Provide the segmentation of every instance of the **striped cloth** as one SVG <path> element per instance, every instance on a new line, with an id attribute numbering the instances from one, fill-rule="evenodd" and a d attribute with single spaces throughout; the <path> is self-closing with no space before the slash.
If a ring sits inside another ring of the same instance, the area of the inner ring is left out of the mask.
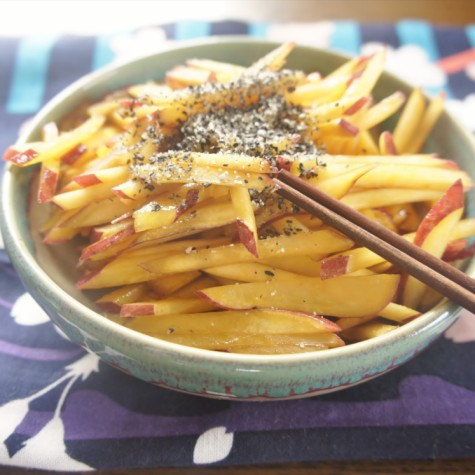
<path id="1" fill-rule="evenodd" d="M 475 319 L 466 311 L 451 329 L 422 355 L 392 373 L 343 392 L 305 400 L 248 404 L 210 400 L 176 393 L 145 384 L 107 366 L 62 338 L 23 287 L 4 252 L 0 253 L 0 464 L 70 471 L 104 468 L 247 464 L 287 461 L 470 458 L 475 452 Z M 430 92 L 447 91 L 449 107 L 475 132 L 475 24 L 463 28 L 435 27 L 425 22 L 408 20 L 393 24 L 359 24 L 351 21 L 306 23 L 183 22 L 95 37 L 63 35 L 16 38 L 0 37 L 0 150 L 14 142 L 21 125 L 54 95 L 77 78 L 108 63 L 182 40 L 217 35 L 250 35 L 282 42 L 289 40 L 353 54 L 371 52 L 382 44 L 388 45 L 388 69 Z"/>

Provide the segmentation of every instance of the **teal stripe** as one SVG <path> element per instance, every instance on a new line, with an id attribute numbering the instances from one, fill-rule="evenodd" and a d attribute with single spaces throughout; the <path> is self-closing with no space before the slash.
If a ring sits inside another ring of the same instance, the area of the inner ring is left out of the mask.
<path id="1" fill-rule="evenodd" d="M 175 33 L 175 39 L 180 40 L 184 40 L 198 38 L 202 37 L 209 36 L 211 32 L 211 25 L 209 22 L 199 21 L 181 21 L 176 24 Z"/>
<path id="2" fill-rule="evenodd" d="M 13 74 L 6 106 L 7 112 L 11 114 L 31 114 L 36 112 L 41 106 L 43 101 L 46 85 L 51 51 L 59 35 L 43 35 L 23 38 L 19 45 L 15 60 Z"/>
<path id="3" fill-rule="evenodd" d="M 250 23 L 248 29 L 249 35 L 259 38 L 265 38 L 267 37 L 267 33 L 270 25 L 269 23 Z"/>
<path id="4" fill-rule="evenodd" d="M 103 35 L 96 38 L 91 66 L 92 70 L 96 70 L 112 62 L 115 58 L 115 54 L 111 48 L 111 44 L 113 40 L 118 34 L 110 34 L 108 35 Z"/>
<path id="5" fill-rule="evenodd" d="M 330 48 L 336 50 L 352 55 L 357 55 L 360 53 L 361 43 L 361 33 L 359 24 L 357 22 L 349 21 L 339 21 L 334 23 L 335 27 L 330 40 Z"/>
<path id="6" fill-rule="evenodd" d="M 420 47 L 427 52 L 429 61 L 436 62 L 440 56 L 438 49 L 435 36 L 432 27 L 428 22 L 416 20 L 405 20 L 397 23 L 396 25 L 396 29 L 399 39 L 401 45 L 415 45 Z M 436 94 L 445 89 L 448 96 L 451 97 L 452 95 L 447 83 L 444 87 L 426 87 L 426 91 L 432 94 Z"/>
<path id="7" fill-rule="evenodd" d="M 468 25 L 465 30 L 469 42 L 472 48 L 475 48 L 475 24 L 470 24 L 472 25 Z"/>
<path id="8" fill-rule="evenodd" d="M 434 33 L 431 26 L 428 22 L 415 20 L 407 20 L 396 23 L 396 30 L 401 44 L 406 45 L 411 44 L 419 46 L 426 51 L 430 60 L 434 62 L 439 59 L 439 54 Z"/>

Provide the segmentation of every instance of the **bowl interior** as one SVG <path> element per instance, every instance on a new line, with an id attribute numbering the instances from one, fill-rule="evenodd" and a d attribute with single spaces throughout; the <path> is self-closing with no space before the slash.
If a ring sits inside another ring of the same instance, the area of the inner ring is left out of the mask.
<path id="1" fill-rule="evenodd" d="M 278 45 L 274 43 L 232 39 L 190 45 L 140 58 L 128 63 L 106 68 L 82 79 L 61 93 L 48 104 L 32 122 L 28 129 L 21 138 L 22 142 L 38 140 L 42 125 L 50 121 L 59 121 L 91 98 L 98 99 L 106 93 L 134 83 L 163 79 L 166 71 L 192 57 L 206 58 L 248 65 Z M 45 216 L 44 209 L 31 200 L 30 183 L 35 171 L 28 169 L 10 169 L 11 179 L 3 194 L 3 206 L 10 219 L 7 239 L 13 239 L 17 243 L 9 249 L 14 253 L 28 254 L 28 259 L 35 259 L 44 271 L 64 293 L 61 297 L 66 299 L 68 295 L 95 311 L 94 301 L 97 297 L 96 292 L 82 292 L 75 289 L 74 285 L 78 277 L 76 266 L 78 254 L 77 243 L 51 247 L 43 244 L 37 231 Z M 445 112 L 427 142 L 426 150 L 457 161 L 470 175 L 475 176 L 474 146 L 471 137 Z M 324 74 L 329 73 L 348 59 L 337 54 L 304 47 L 297 47 L 288 60 L 287 67 L 308 72 L 319 71 Z M 376 100 L 399 90 L 409 94 L 412 88 L 389 74 L 384 74 L 374 92 Z M 467 216 L 475 216 L 475 197 L 472 190 L 467 199 Z M 451 304 L 443 304 L 437 313 L 451 313 L 457 308 Z M 475 267 L 473 263 L 466 270 L 471 274 L 475 274 Z"/>

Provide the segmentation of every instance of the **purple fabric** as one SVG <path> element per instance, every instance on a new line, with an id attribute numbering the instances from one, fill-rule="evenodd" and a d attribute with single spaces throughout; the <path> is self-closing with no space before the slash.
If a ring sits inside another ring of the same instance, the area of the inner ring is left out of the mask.
<path id="1" fill-rule="evenodd" d="M 384 427 L 418 425 L 475 424 L 475 392 L 453 385 L 433 376 L 416 376 L 405 379 L 399 389 L 400 394 L 396 399 L 371 402 L 351 402 L 323 401 L 318 398 L 304 399 L 298 401 L 257 404 L 245 404 L 235 403 L 220 416 L 220 423 L 232 432 L 263 431 L 336 427 Z M 71 433 L 65 433 L 68 439 L 124 438 L 129 437 L 161 437 L 187 435 L 198 435 L 216 424 L 216 414 L 195 415 L 179 418 L 135 413 L 115 403 L 99 392 L 93 391 L 77 391 L 69 399 L 63 413 L 63 419 L 68 427 L 75 428 Z M 426 402 L 432 400 L 434 392 L 441 401 L 451 401 L 451 404 L 430 405 Z M 121 425 L 116 422 L 128 421 L 134 420 L 134 424 Z M 89 422 L 96 421 L 95 425 Z"/>

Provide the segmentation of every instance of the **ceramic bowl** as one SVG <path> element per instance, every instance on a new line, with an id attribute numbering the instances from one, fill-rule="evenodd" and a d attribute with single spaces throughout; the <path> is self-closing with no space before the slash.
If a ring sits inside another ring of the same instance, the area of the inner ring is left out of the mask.
<path id="1" fill-rule="evenodd" d="M 74 289 L 76 251 L 71 247 L 47 247 L 42 244 L 35 227 L 36 211 L 32 212 L 31 221 L 27 212 L 31 170 L 7 167 L 3 178 L 1 223 L 6 248 L 15 267 L 29 291 L 50 316 L 53 322 L 73 341 L 98 355 L 106 362 L 148 382 L 167 388 L 204 396 L 244 400 L 281 399 L 312 396 L 342 389 L 381 375 L 402 364 L 424 349 L 455 321 L 460 308 L 453 303 L 442 303 L 419 318 L 386 335 L 344 347 L 302 354 L 270 356 L 229 354 L 192 348 L 162 341 L 133 331 L 105 318 L 95 311 L 91 295 Z M 37 140 L 43 123 L 60 120 L 87 100 L 99 98 L 105 93 L 124 86 L 150 79 L 162 79 L 167 70 L 191 57 L 208 58 L 248 65 L 278 44 L 247 39 L 230 38 L 184 45 L 99 70 L 79 80 L 57 96 L 35 117 L 21 137 L 21 142 Z M 475 147 L 471 138 L 448 114 L 443 114 L 429 140 L 426 149 L 455 160 L 473 176 L 475 171 Z M 333 53 L 300 46 L 290 55 L 288 67 L 310 72 L 317 70 L 329 73 L 348 58 Z M 410 87 L 385 73 L 374 92 L 377 97 L 399 90 L 410 92 Z M 470 217 L 475 215 L 473 195 L 469 195 L 467 212 Z M 473 276 L 475 268 L 472 262 L 466 271 Z"/>

